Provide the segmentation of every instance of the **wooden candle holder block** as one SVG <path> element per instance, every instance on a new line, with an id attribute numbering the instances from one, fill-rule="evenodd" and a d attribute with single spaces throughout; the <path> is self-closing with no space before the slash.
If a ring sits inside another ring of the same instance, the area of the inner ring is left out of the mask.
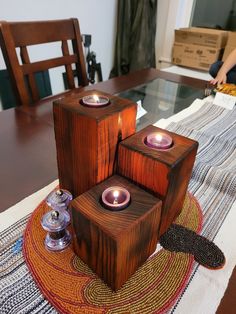
<path id="1" fill-rule="evenodd" d="M 57 158 L 60 187 L 69 190 L 72 194 L 75 197 L 86 191 L 96 184 L 111 176 L 114 172 L 118 142 L 134 133 L 135 131 L 137 105 L 131 101 L 97 91 L 91 90 L 59 100 L 54 102 L 53 106 L 54 120 L 54 125 L 57 153 Z M 83 97 L 94 94 L 108 97 L 110 100 L 110 104 L 106 106 L 97 108 L 84 106 L 80 103 Z"/>
<path id="2" fill-rule="evenodd" d="M 71 202 L 72 226 L 72 233 L 74 250 L 78 256 L 114 290 L 118 290 L 146 259 L 155 251 L 157 243 L 157 230 L 159 225 L 161 209 L 161 201 L 152 195 L 141 189 L 124 178 L 114 175 L 78 197 Z M 101 196 L 104 190 L 112 186 L 121 186 L 129 191 L 131 198 L 131 202 L 125 209 L 118 211 L 111 211 L 103 207 L 101 203 Z"/>
<path id="3" fill-rule="evenodd" d="M 196 155 L 198 146 L 198 142 L 171 132 L 150 125 L 144 129 L 121 142 L 118 151 L 118 165 L 117 170 L 118 174 L 127 177 L 137 184 L 151 192 L 163 201 L 159 236 L 165 232 L 173 221 L 179 214 L 182 208 L 187 189 Z M 154 132 L 163 132 L 172 137 L 173 141 L 173 146 L 166 150 L 158 150 L 147 146 L 144 142 L 147 136 Z"/>

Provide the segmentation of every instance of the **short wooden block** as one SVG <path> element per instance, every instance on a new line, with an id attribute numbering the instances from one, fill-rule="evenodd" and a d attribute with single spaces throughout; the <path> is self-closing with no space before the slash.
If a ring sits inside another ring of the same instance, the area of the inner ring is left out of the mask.
<path id="1" fill-rule="evenodd" d="M 159 225 L 161 208 L 161 201 L 152 195 L 141 189 L 120 176 L 114 175 L 78 197 L 71 202 L 73 245 L 76 253 L 90 268 L 114 290 L 118 290 L 146 259 L 155 251 L 157 243 L 157 230 Z M 131 201 L 128 207 L 120 211 L 111 211 L 103 207 L 100 202 L 102 192 L 109 187 L 118 185 L 124 187 L 130 192 L 131 197 Z"/>
<path id="2" fill-rule="evenodd" d="M 198 142 L 171 132 L 150 125 L 144 129 L 123 141 L 119 144 L 118 155 L 118 166 L 117 170 L 118 174 L 126 177 L 151 192 L 163 201 L 159 236 L 165 232 L 173 221 L 179 214 L 182 208 L 187 189 L 196 155 L 198 146 Z M 144 142 L 148 134 L 153 132 L 165 132 L 171 136 L 174 144 L 169 150 L 158 150 L 148 147 Z"/>
<path id="3" fill-rule="evenodd" d="M 96 184 L 110 176 L 114 173 L 118 142 L 123 139 L 131 135 L 135 132 L 136 118 L 136 112 L 137 108 L 136 104 L 128 100 L 97 91 L 92 90 L 65 98 L 54 102 L 53 106 L 55 135 L 57 152 L 57 158 L 60 187 L 69 190 L 75 197 L 86 191 Z M 110 104 L 108 106 L 97 108 L 88 107 L 81 105 L 80 101 L 85 96 L 94 94 L 107 96 L 110 100 Z"/>

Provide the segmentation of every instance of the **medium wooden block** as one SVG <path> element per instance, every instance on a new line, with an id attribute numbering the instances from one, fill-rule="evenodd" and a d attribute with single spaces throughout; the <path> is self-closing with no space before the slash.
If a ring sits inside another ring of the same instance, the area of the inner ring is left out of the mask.
<path id="1" fill-rule="evenodd" d="M 161 208 L 161 201 L 152 195 L 141 189 L 124 178 L 114 175 L 78 197 L 71 202 L 72 226 L 72 232 L 74 249 L 77 255 L 114 290 L 118 290 L 146 259 L 155 251 L 157 243 L 157 230 L 159 225 Z M 100 202 L 102 193 L 106 188 L 117 185 L 126 188 L 130 193 L 131 197 L 131 201 L 128 207 L 120 211 L 111 211 L 103 207 Z"/>
<path id="2" fill-rule="evenodd" d="M 161 220 L 160 226 L 159 236 L 165 232 L 173 221 L 179 214 L 182 208 L 187 189 L 196 155 L 198 146 L 198 142 L 171 132 L 151 125 L 123 141 L 119 144 L 118 155 L 118 164 L 117 173 L 130 179 L 137 184 L 151 192 L 163 201 L 162 209 Z M 163 132 L 171 136 L 174 144 L 170 149 L 164 150 L 158 150 L 149 147 L 144 143 L 147 136 L 153 132 Z"/>
<path id="3" fill-rule="evenodd" d="M 128 100 L 97 91 L 93 90 L 68 97 L 58 101 L 54 102 L 53 106 L 55 135 L 57 152 L 57 158 L 60 187 L 69 190 L 75 197 L 86 191 L 96 184 L 102 181 L 113 174 L 116 164 L 116 155 L 119 141 L 131 135 L 135 132 L 136 118 L 136 104 Z M 92 94 L 107 96 L 110 100 L 110 104 L 104 107 L 94 108 L 84 106 L 80 102 L 83 97 Z"/>

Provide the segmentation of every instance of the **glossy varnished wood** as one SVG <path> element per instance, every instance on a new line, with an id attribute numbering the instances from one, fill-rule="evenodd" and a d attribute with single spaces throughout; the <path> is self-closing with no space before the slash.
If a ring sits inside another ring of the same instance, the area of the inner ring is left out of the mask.
<path id="1" fill-rule="evenodd" d="M 184 84 L 194 87 L 198 88 L 202 88 L 204 96 L 204 90 L 206 86 L 206 81 L 193 78 L 189 77 L 182 76 L 171 73 L 166 72 L 151 68 L 139 70 L 119 77 L 113 78 L 103 82 L 100 82 L 94 85 L 90 85 L 85 87 L 81 87 L 56 95 L 49 99 L 45 98 L 36 103 L 35 104 L 34 108 L 30 107 L 25 107 L 21 106 L 19 109 L 29 114 L 45 120 L 48 122 L 53 124 L 52 105 L 53 101 L 60 98 L 64 98 L 70 95 L 75 95 L 82 92 L 86 90 L 90 90 L 97 89 L 97 90 L 111 94 L 116 94 L 121 92 L 149 82 L 157 78 L 160 78 L 172 81 L 177 83 Z"/>
<path id="2" fill-rule="evenodd" d="M 119 144 L 118 155 L 118 168 L 117 170 L 119 174 L 126 177 L 155 194 L 163 201 L 159 236 L 163 234 L 181 211 L 191 174 L 198 146 L 197 142 L 188 138 L 179 135 L 150 125 L 144 129 L 123 141 Z M 158 150 L 149 147 L 144 143 L 147 135 L 154 132 L 164 132 L 171 136 L 173 140 L 173 146 L 167 150 Z"/>
<path id="3" fill-rule="evenodd" d="M 218 308 L 216 312 L 216 314 L 235 314 L 236 304 L 236 266 L 233 270 L 231 277 L 229 281 L 228 286 Z"/>
<path id="4" fill-rule="evenodd" d="M 59 179 L 61 188 L 71 191 L 72 195 L 76 197 L 113 174 L 115 170 L 116 155 L 118 147 L 118 142 L 131 135 L 135 132 L 137 105 L 131 101 L 97 91 L 88 91 L 83 93 L 69 97 L 54 103 L 53 112 L 54 110 L 54 124 L 57 152 L 57 156 Z M 98 108 L 93 108 L 81 105 L 82 97 L 94 94 L 107 96 L 110 100 L 110 104 L 104 107 Z"/>
<path id="5" fill-rule="evenodd" d="M 120 176 L 115 175 L 106 180 L 101 183 L 72 201 L 71 206 L 73 237 L 73 243 L 76 254 L 114 290 L 119 289 L 137 269 L 155 250 L 157 242 L 157 230 L 159 225 L 161 208 L 161 201 Z M 105 189 L 112 186 L 121 186 L 127 189 L 130 193 L 131 197 L 131 201 L 128 207 L 120 211 L 111 211 L 106 209 L 101 205 L 100 201 L 102 193 Z"/>
<path id="6" fill-rule="evenodd" d="M 88 81 L 86 71 L 81 34 L 78 20 L 75 17 L 70 19 L 37 21 L 28 21 L 14 22 L 0 21 L 0 42 L 3 54 L 17 102 L 17 104 L 24 106 L 33 105 L 40 99 L 40 95 L 35 78 L 36 73 L 64 65 L 68 88 L 72 89 L 76 87 L 72 68 L 72 64 L 74 65 L 79 84 L 78 85 L 84 86 L 88 85 Z M 29 53 L 28 47 L 32 45 L 40 45 L 54 42 L 60 42 L 61 46 L 61 55 L 53 58 L 43 58 L 39 61 L 32 62 Z M 71 43 L 72 49 L 69 50 L 68 42 Z M 16 54 L 19 47 L 20 54 Z"/>
<path id="7" fill-rule="evenodd" d="M 50 125 L 20 111 L 12 109 L 4 111 L 0 113 L 0 200 L 0 211 L 1 211 L 21 200 L 28 195 L 45 186 L 54 180 L 58 177 L 55 158 L 56 154 L 55 144 L 53 130 Z"/>

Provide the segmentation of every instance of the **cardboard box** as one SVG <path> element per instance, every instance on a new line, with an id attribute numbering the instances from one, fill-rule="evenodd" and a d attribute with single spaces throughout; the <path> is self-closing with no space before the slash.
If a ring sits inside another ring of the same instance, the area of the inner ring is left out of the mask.
<path id="1" fill-rule="evenodd" d="M 227 45 L 225 48 L 224 53 L 222 59 L 222 61 L 225 61 L 228 56 L 231 52 L 232 51 L 235 49 L 236 49 L 236 44 L 235 46 Z"/>
<path id="2" fill-rule="evenodd" d="M 228 34 L 227 46 L 236 47 L 236 32 L 229 31 Z"/>
<path id="3" fill-rule="evenodd" d="M 175 64 L 207 71 L 209 70 L 210 65 L 221 58 L 223 51 L 223 49 L 213 48 L 205 46 L 200 46 L 192 44 L 184 44 L 175 42 L 173 47 L 172 58 L 172 62 Z"/>
<path id="4" fill-rule="evenodd" d="M 221 48 L 225 47 L 227 42 L 228 36 L 228 31 L 224 31 L 220 30 L 204 28 L 190 27 L 192 28 L 183 28 L 176 30 L 175 31 L 175 42 L 186 44 L 191 44 L 205 46 L 216 48 Z"/>

